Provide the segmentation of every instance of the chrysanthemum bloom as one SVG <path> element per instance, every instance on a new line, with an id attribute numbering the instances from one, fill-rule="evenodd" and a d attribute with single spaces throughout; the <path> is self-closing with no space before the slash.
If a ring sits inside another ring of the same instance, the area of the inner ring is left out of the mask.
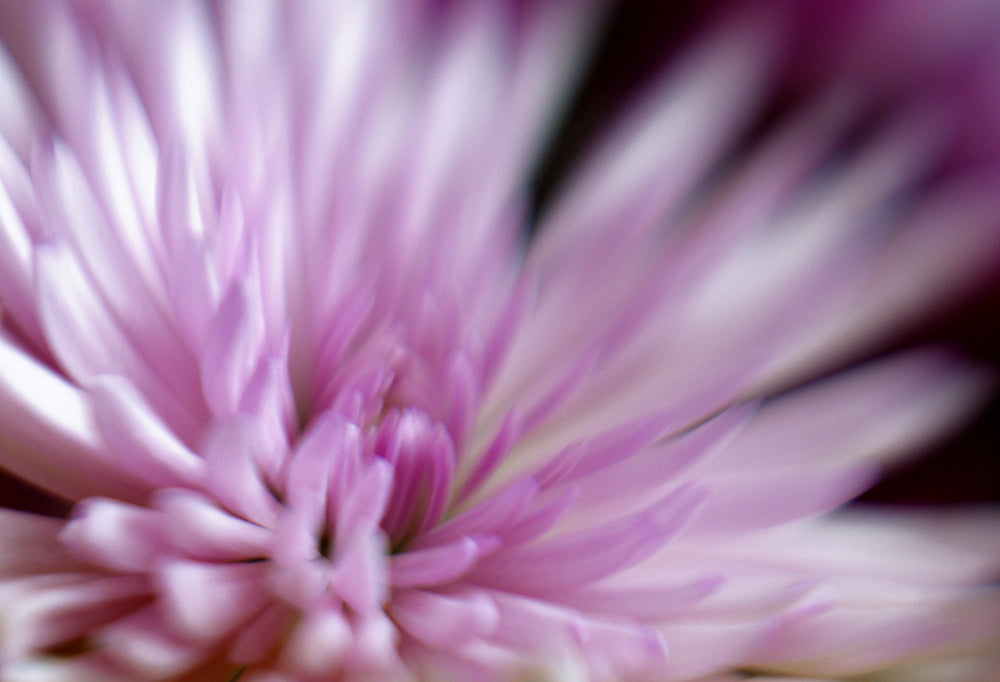
<path id="1" fill-rule="evenodd" d="M 995 645 L 1000 609 L 988 582 L 1000 562 L 995 513 L 922 517 L 832 511 L 867 488 L 887 463 L 945 432 L 988 388 L 981 373 L 940 350 L 914 350 L 778 395 L 958 293 L 997 261 L 999 202 L 990 169 L 952 161 L 971 127 L 963 109 L 989 60 L 967 59 L 990 24 L 949 4 L 947 27 L 925 13 L 899 12 L 901 36 L 939 38 L 923 59 L 860 37 L 845 67 L 767 132 L 745 137 L 778 72 L 788 26 L 777 11 L 732 13 L 692 47 L 566 182 L 525 249 L 526 178 L 584 49 L 594 13 L 579 2 L 72 2 L 3 2 L 0 18 L 0 468 L 67 503 L 67 516 L 0 510 L 0 676 L 6 682 L 181 679 L 281 681 L 518 678 L 679 680 L 750 673 L 842 677 L 907 666 L 949 679 L 977 674 L 962 663 Z M 959 94 L 931 91 L 960 66 L 970 82 Z"/>

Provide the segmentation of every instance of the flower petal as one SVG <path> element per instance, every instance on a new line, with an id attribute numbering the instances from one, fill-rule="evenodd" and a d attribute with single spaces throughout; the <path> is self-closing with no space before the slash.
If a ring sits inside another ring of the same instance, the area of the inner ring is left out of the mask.
<path id="1" fill-rule="evenodd" d="M 425 587 L 450 583 L 469 571 L 479 557 L 494 548 L 500 543 L 498 539 L 490 537 L 478 538 L 463 537 L 458 541 L 420 550 L 410 550 L 390 557 L 389 562 L 390 582 L 396 588 Z"/>
<path id="2" fill-rule="evenodd" d="M 223 511 L 209 498 L 199 493 L 177 489 L 159 490 L 154 496 L 152 504 L 169 518 L 167 530 L 171 545 L 191 558 L 203 561 L 234 561 L 255 559 L 267 556 L 271 534 L 269 530 Z"/>
<path id="3" fill-rule="evenodd" d="M 76 555 L 91 563 L 116 571 L 145 573 L 166 550 L 164 531 L 157 513 L 147 508 L 123 503 L 108 498 L 89 498 L 75 507 L 73 519 L 65 525 L 59 536 L 60 541 Z"/>
<path id="4" fill-rule="evenodd" d="M 76 559 L 67 554 L 56 538 L 63 526 L 63 520 L 0 508 L 0 580 L 21 575 L 69 572 L 82 569 L 83 565 Z"/>
<path id="5" fill-rule="evenodd" d="M 3 436 L 0 446 L 0 465 L 36 485 L 72 500 L 103 493 L 129 500 L 140 499 L 144 489 L 127 478 L 105 458 L 100 448 L 95 425 L 91 422 L 90 407 L 85 394 L 12 343 L 8 338 L 0 335 L 0 407 L 0 426 Z"/>
<path id="6" fill-rule="evenodd" d="M 247 621 L 266 605 L 268 597 L 263 589 L 264 567 L 259 563 L 213 564 L 190 561 L 170 561 L 158 571 L 159 602 L 167 612 L 169 622 L 179 636 L 193 640 L 212 641 L 222 638 Z"/>
<path id="7" fill-rule="evenodd" d="M 484 557 L 471 574 L 477 582 L 526 594 L 546 594 L 581 587 L 642 561 L 661 547 L 681 529 L 705 497 L 705 491 L 690 486 L 680 488 L 650 507 L 616 520 L 518 547 L 506 548 L 504 552 Z"/>
<path id="8" fill-rule="evenodd" d="M 393 618 L 398 620 L 407 633 L 423 642 L 439 647 L 460 646 L 471 639 L 491 633 L 497 624 L 499 613 L 495 604 L 485 593 L 478 591 L 457 592 L 442 594 L 420 590 L 407 590 L 396 596 L 391 607 Z"/>
<path id="9" fill-rule="evenodd" d="M 88 382 L 96 422 L 106 446 L 118 466 L 149 485 L 160 487 L 176 485 L 193 485 L 203 480 L 205 473 L 205 462 L 179 440 L 149 407 L 130 383 L 119 375 L 101 375 Z"/>

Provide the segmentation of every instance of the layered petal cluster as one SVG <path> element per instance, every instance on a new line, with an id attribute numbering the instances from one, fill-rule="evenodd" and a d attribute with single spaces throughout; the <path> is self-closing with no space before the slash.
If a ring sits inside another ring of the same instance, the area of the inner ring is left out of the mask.
<path id="1" fill-rule="evenodd" d="M 988 584 L 1000 567 L 1000 517 L 994 510 L 918 516 L 836 510 L 873 484 L 885 466 L 943 434 L 967 413 L 990 386 L 984 372 L 939 349 L 913 349 L 789 391 L 968 289 L 1000 261 L 999 166 L 966 163 L 970 108 L 984 92 L 996 21 L 959 2 L 930 56 L 875 49 L 875 32 L 802 104 L 760 133 L 759 116 L 781 72 L 791 23 L 771 4 L 722 15 L 606 136 L 555 196 L 528 243 L 529 175 L 594 36 L 599 7 L 577 1 L 162 2 L 23 0 L 0 5 L 0 469 L 50 501 L 0 510 L 0 674 L 5 682 L 144 680 L 318 682 L 323 680 L 692 679 L 759 673 L 841 678 L 941 661 L 942 676 L 974 675 L 1000 637 L 1000 596 Z M 914 20 L 898 30 L 915 41 L 928 26 Z M 944 87 L 959 71 L 970 85 L 958 95 Z M 905 76 L 918 70 L 924 80 L 907 90 Z"/>

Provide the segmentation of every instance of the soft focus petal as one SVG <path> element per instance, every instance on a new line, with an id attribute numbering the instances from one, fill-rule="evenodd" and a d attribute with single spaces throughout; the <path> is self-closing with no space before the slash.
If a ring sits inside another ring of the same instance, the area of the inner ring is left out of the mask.
<path id="1" fill-rule="evenodd" d="M 510 680 L 730 682 L 747 677 L 889 680 L 908 675 L 981 679 L 1000 640 L 1000 518 L 995 507 L 915 513 L 845 506 L 899 462 L 938 441 L 975 409 L 992 384 L 988 369 L 945 348 L 896 349 L 886 344 L 989 280 L 1000 268 L 996 68 L 1000 14 L 967 1 L 803 3 L 792 0 L 726 0 L 680 34 L 679 54 L 562 179 L 538 170 L 559 123 L 611 4 L 591 0 L 237 1 L 18 0 L 0 3 L 0 492 L 0 679 L 27 682 L 62 680 L 309 682 Z M 880 357 L 851 370 L 841 366 L 876 351 Z"/>

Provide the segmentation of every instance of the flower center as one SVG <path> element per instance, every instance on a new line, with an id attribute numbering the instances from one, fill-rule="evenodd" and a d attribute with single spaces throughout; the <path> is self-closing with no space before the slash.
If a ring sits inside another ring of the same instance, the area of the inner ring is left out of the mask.
<path id="1" fill-rule="evenodd" d="M 446 428 L 416 408 L 392 408 L 378 425 L 364 429 L 331 411 L 319 416 L 297 444 L 277 482 L 268 480 L 252 462 L 212 461 L 254 458 L 252 449 L 240 447 L 240 439 L 227 432 L 215 440 L 221 445 L 206 448 L 207 470 L 225 472 L 225 476 L 208 476 L 200 489 L 169 488 L 157 491 L 145 507 L 104 499 L 82 502 L 62 536 L 67 547 L 77 556 L 116 572 L 148 574 L 156 587 L 172 583 L 158 576 L 178 564 L 227 567 L 250 564 L 261 589 L 304 611 L 312 610 L 319 603 L 363 613 L 382 608 L 390 581 L 388 557 L 440 521 L 451 495 L 455 466 L 454 446 Z M 238 473 L 249 468 L 258 474 L 254 486 Z M 176 593 L 172 598 L 199 598 Z"/>

